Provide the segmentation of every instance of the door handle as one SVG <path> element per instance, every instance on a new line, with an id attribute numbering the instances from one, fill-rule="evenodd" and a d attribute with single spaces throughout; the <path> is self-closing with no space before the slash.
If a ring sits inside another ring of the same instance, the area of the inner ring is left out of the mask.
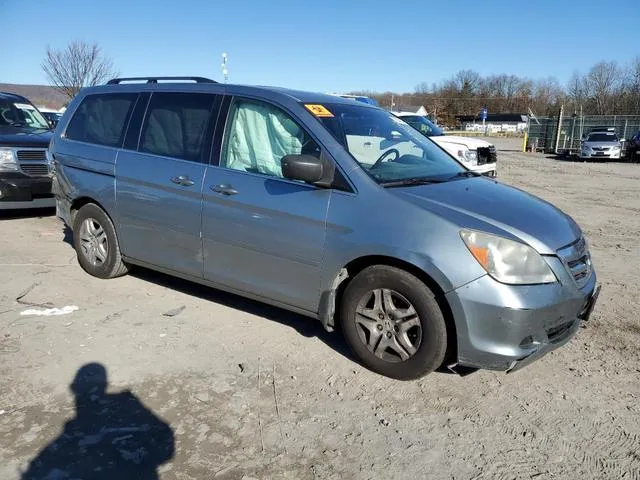
<path id="1" fill-rule="evenodd" d="M 170 180 L 174 183 L 183 186 L 190 186 L 194 185 L 195 182 L 189 179 L 189 177 L 187 176 L 179 175 L 181 176 L 176 176 L 171 178 Z"/>
<path id="2" fill-rule="evenodd" d="M 218 184 L 220 185 L 211 186 L 210 189 L 215 192 L 218 193 L 229 196 L 234 195 L 238 193 L 238 191 L 228 184 Z"/>

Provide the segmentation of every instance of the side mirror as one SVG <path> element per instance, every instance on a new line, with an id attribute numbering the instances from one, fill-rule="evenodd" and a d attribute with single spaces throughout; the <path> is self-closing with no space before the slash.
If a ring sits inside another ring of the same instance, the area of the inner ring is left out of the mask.
<path id="1" fill-rule="evenodd" d="M 51 128 L 54 129 L 57 125 L 58 121 L 56 120 L 49 120 L 49 122 L 48 122 Z"/>
<path id="2" fill-rule="evenodd" d="M 325 175 L 325 163 L 321 159 L 311 155 L 303 154 L 298 155 L 286 155 L 282 157 L 281 162 L 282 173 L 284 177 L 293 180 L 303 181 L 309 183 L 317 183 L 324 179 Z"/>

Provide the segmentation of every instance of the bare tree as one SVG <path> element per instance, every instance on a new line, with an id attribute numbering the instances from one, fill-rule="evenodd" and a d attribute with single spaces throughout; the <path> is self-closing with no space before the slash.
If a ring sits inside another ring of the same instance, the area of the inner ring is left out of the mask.
<path id="1" fill-rule="evenodd" d="M 588 95 L 594 99 L 596 108 L 596 114 L 603 115 L 609 113 L 614 95 L 617 91 L 621 82 L 621 74 L 620 70 L 615 62 L 599 62 L 591 68 L 586 78 L 586 84 Z"/>
<path id="2" fill-rule="evenodd" d="M 582 75 L 577 71 L 575 71 L 570 78 L 567 85 L 567 93 L 568 99 L 572 102 L 574 110 L 576 113 L 580 106 L 584 104 L 586 95 L 586 90 L 585 81 Z"/>
<path id="3" fill-rule="evenodd" d="M 476 72 L 472 70 L 460 70 L 455 76 L 453 81 L 459 92 L 463 96 L 471 96 L 476 93 L 479 87 L 480 87 L 481 79 L 480 75 Z"/>
<path id="4" fill-rule="evenodd" d="M 563 88 L 555 77 L 548 77 L 548 78 L 535 81 L 533 85 L 533 95 L 531 107 L 533 110 L 541 113 L 548 114 L 556 110 L 562 102 L 565 96 Z"/>
<path id="5" fill-rule="evenodd" d="M 74 41 L 61 50 L 47 49 L 46 56 L 41 65 L 45 74 L 56 90 L 72 98 L 84 87 L 97 85 L 103 83 L 108 79 L 118 75 L 114 69 L 112 61 L 104 55 L 100 47 L 95 43 L 91 44 L 79 41 Z"/>
<path id="6" fill-rule="evenodd" d="M 625 84 L 625 91 L 627 98 L 626 107 L 628 113 L 640 114 L 640 55 L 632 60 L 627 72 Z"/>

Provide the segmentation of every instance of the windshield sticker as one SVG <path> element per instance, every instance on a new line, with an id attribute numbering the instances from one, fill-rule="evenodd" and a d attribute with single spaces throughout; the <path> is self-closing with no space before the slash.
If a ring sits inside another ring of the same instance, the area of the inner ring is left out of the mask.
<path id="1" fill-rule="evenodd" d="M 311 113 L 317 117 L 334 117 L 334 116 L 325 106 L 318 104 L 305 104 L 305 106 Z"/>
<path id="2" fill-rule="evenodd" d="M 20 103 L 14 103 L 15 106 L 20 109 L 25 110 L 35 110 L 35 109 L 32 105 Z"/>

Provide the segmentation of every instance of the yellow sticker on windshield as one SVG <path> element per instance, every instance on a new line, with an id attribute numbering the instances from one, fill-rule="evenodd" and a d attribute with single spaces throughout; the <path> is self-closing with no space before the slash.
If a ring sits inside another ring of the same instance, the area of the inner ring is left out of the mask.
<path id="1" fill-rule="evenodd" d="M 324 106 L 320 104 L 305 104 L 305 106 L 311 113 L 317 117 L 333 117 L 334 115 Z"/>

